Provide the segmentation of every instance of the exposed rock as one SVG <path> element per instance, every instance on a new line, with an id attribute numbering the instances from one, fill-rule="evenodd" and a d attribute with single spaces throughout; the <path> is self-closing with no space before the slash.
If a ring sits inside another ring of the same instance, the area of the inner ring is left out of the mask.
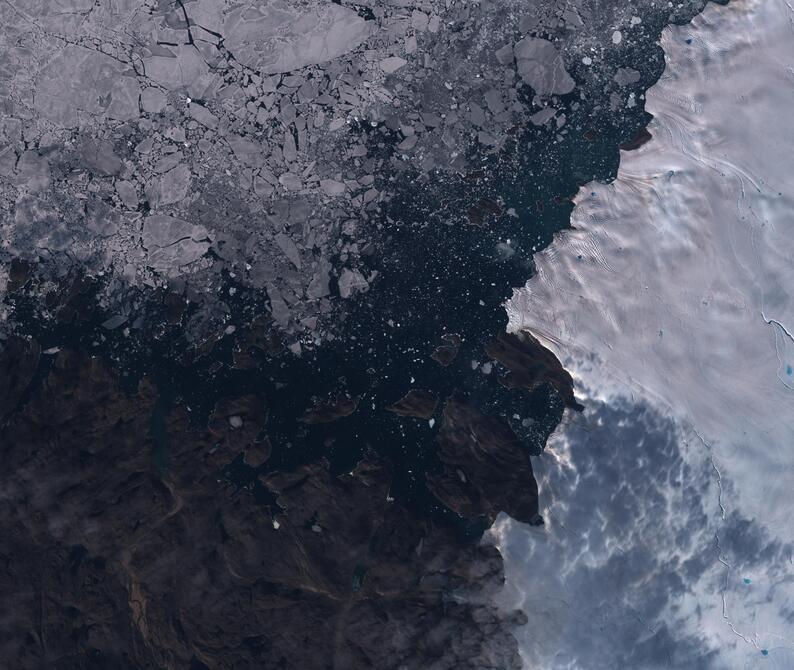
<path id="1" fill-rule="evenodd" d="M 413 389 L 395 403 L 387 407 L 387 410 L 392 412 L 401 416 L 430 419 L 433 415 L 438 404 L 438 398 L 431 392 L 419 389 Z"/>
<path id="2" fill-rule="evenodd" d="M 0 386 L 0 422 L 15 409 L 32 380 L 34 374 L 39 363 L 40 347 L 37 342 L 14 337 L 3 343 L 2 356 L 0 356 L 0 370 L 3 382 Z"/>
<path id="3" fill-rule="evenodd" d="M 457 355 L 458 351 L 458 347 L 447 345 L 441 345 L 443 346 L 436 347 L 431 355 L 432 358 L 441 365 L 446 367 L 452 363 Z"/>
<path id="4" fill-rule="evenodd" d="M 449 343 L 436 347 L 431 354 L 431 358 L 444 367 L 449 366 L 457 357 L 461 342 L 461 338 L 455 334 L 444 334 L 441 339 Z"/>
<path id="5" fill-rule="evenodd" d="M 621 144 L 619 148 L 625 151 L 632 151 L 639 148 L 652 139 L 652 135 L 646 128 L 642 128 L 637 134 L 637 135 L 630 140 Z"/>
<path id="6" fill-rule="evenodd" d="M 264 419 L 248 413 L 242 429 L 231 428 L 228 414 L 250 404 L 235 402 L 215 412 L 208 428 L 192 426 L 187 409 L 177 404 L 157 415 L 158 391 L 145 379 L 131 395 L 120 390 L 116 379 L 98 359 L 65 351 L 58 354 L 53 369 L 24 405 L 18 401 L 39 353 L 14 345 L 0 353 L 0 368 L 11 373 L 0 378 L 0 392 L 8 418 L 0 428 L 4 473 L 1 484 L 7 501 L 0 522 L 5 540 L 5 563 L 0 579 L 0 596 L 15 607 L 3 620 L 2 659 L 13 668 L 66 667 L 275 667 L 323 670 L 329 667 L 421 670 L 430 667 L 478 670 L 490 663 L 512 670 L 521 668 L 514 639 L 506 631 L 507 620 L 496 609 L 465 597 L 490 593 L 502 583 L 501 562 L 494 547 L 462 544 L 451 529 L 418 517 L 388 499 L 391 471 L 375 458 L 363 460 L 348 474 L 334 476 L 323 461 L 260 476 L 256 486 L 274 502 L 265 507 L 249 493 L 234 494 L 219 472 L 242 450 L 250 460 Z M 252 424 L 243 441 L 217 446 Z M 154 415 L 162 427 L 150 431 Z"/>
<path id="7" fill-rule="evenodd" d="M 531 389 L 540 384 L 547 383 L 551 384 L 565 401 L 566 406 L 579 411 L 584 408 L 575 400 L 573 389 L 573 381 L 570 374 L 565 370 L 559 360 L 535 338 L 527 332 L 502 333 L 485 346 L 486 353 L 507 368 L 507 372 L 500 376 L 500 383 L 509 389 L 523 388 Z"/>
<path id="8" fill-rule="evenodd" d="M 354 413 L 357 408 L 360 399 L 346 395 L 342 395 L 338 397 L 330 399 L 317 399 L 313 406 L 308 408 L 303 412 L 302 421 L 307 424 L 328 423 L 347 417 Z"/>
<path id="9" fill-rule="evenodd" d="M 492 522 L 501 510 L 515 519 L 528 522 L 536 517 L 538 510 L 538 494 L 530 460 L 529 453 L 504 419 L 483 414 L 460 397 L 454 396 L 445 402 L 441 431 L 438 438 L 440 458 L 444 465 L 442 473 L 428 475 L 429 488 L 445 505 L 465 518 L 474 519 L 483 517 Z"/>

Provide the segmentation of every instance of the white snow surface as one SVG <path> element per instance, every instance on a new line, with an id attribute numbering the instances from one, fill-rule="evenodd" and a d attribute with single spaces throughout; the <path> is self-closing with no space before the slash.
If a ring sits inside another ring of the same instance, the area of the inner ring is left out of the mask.
<path id="1" fill-rule="evenodd" d="M 530 622 L 517 631 L 527 668 L 794 668 L 794 339 L 794 116 L 794 10 L 786 0 L 738 0 L 725 7 L 712 4 L 688 26 L 667 28 L 661 41 L 669 60 L 663 77 L 647 94 L 653 139 L 635 152 L 624 153 L 615 183 L 586 185 L 577 198 L 572 227 L 536 258 L 539 273 L 506 304 L 512 329 L 528 329 L 547 343 L 575 377 L 578 397 L 588 406 L 583 416 L 570 415 L 535 462 L 546 526 L 532 529 L 502 516 L 491 534 L 505 557 L 507 580 L 503 605 L 524 609 Z"/>

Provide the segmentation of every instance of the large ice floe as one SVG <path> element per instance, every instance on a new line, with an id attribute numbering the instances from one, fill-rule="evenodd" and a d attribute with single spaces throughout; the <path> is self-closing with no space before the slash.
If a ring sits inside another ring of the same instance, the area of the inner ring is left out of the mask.
<path id="1" fill-rule="evenodd" d="M 493 533 L 506 561 L 505 603 L 525 610 L 530 624 L 518 634 L 528 668 L 794 668 L 794 563 L 792 559 L 794 467 L 794 237 L 794 141 L 789 112 L 794 106 L 794 12 L 785 0 L 741 0 L 726 6 L 711 5 L 689 26 L 667 28 L 662 40 L 668 59 L 665 75 L 647 94 L 653 140 L 624 157 L 615 183 L 587 185 L 579 194 L 571 228 L 536 257 L 538 273 L 507 305 L 513 329 L 527 329 L 542 338 L 573 372 L 586 412 L 562 426 L 536 464 L 546 526 L 534 529 L 503 518 Z"/>

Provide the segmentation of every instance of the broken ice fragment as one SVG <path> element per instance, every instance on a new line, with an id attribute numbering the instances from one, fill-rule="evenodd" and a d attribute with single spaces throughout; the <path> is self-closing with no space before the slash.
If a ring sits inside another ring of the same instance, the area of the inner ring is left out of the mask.
<path id="1" fill-rule="evenodd" d="M 151 113 L 159 113 L 165 108 L 167 100 L 164 92 L 157 88 L 153 87 L 150 87 L 143 90 L 140 95 L 140 105 L 144 112 Z"/>
<path id="2" fill-rule="evenodd" d="M 46 190 L 49 186 L 51 181 L 51 177 L 49 164 L 46 158 L 40 155 L 38 151 L 33 150 L 29 150 L 22 153 L 17 163 L 18 179 L 18 183 L 24 184 L 29 192 L 38 192 Z"/>
<path id="3" fill-rule="evenodd" d="M 140 142 L 135 148 L 135 151 L 139 153 L 144 155 L 148 155 L 153 150 L 154 141 L 152 137 L 148 137 Z"/>
<path id="4" fill-rule="evenodd" d="M 235 56 L 236 60 L 263 73 L 271 74 L 293 72 L 308 65 L 322 63 L 336 58 L 354 49 L 371 35 L 376 28 L 373 22 L 365 21 L 355 11 L 334 3 L 297 6 L 296 4 L 280 3 L 235 3 L 226 15 L 221 32 L 225 37 L 225 44 Z"/>
<path id="5" fill-rule="evenodd" d="M 217 128 L 218 124 L 218 120 L 216 116 L 204 106 L 194 102 L 190 104 L 188 110 L 191 117 L 201 124 L 208 128 L 213 129 Z"/>
<path id="6" fill-rule="evenodd" d="M 180 165 L 166 173 L 154 184 L 147 188 L 147 196 L 152 206 L 175 204 L 180 202 L 186 197 L 190 183 L 191 175 L 189 168 L 184 165 Z"/>
<path id="7" fill-rule="evenodd" d="M 503 65 L 512 65 L 514 60 L 513 45 L 508 43 L 499 49 L 495 51 L 495 56 L 498 62 Z"/>
<path id="8" fill-rule="evenodd" d="M 154 167 L 154 171 L 159 174 L 162 174 L 171 170 L 179 164 L 183 158 L 181 152 L 177 152 L 169 154 L 158 160 Z"/>
<path id="9" fill-rule="evenodd" d="M 335 196 L 343 194 L 345 191 L 345 187 L 344 183 L 331 179 L 325 179 L 320 181 L 320 186 L 327 196 Z"/>
<path id="10" fill-rule="evenodd" d="M 172 55 L 167 56 L 155 55 L 144 59 L 146 76 L 169 90 L 185 89 L 190 96 L 200 97 L 209 81 L 203 81 L 202 76 L 209 74 L 209 67 L 200 54 L 193 46 L 185 45 L 171 48 Z"/>
<path id="11" fill-rule="evenodd" d="M 151 215 L 145 219 L 142 239 L 144 247 L 149 253 L 148 264 L 158 270 L 170 270 L 195 261 L 202 257 L 208 249 L 210 242 L 208 234 L 205 228 L 174 217 L 159 215 Z"/>
<path id="12" fill-rule="evenodd" d="M 413 10 L 411 17 L 411 23 L 412 27 L 421 32 L 426 30 L 428 26 L 429 20 L 429 16 L 423 12 L 417 10 Z"/>
<path id="13" fill-rule="evenodd" d="M 339 293 L 342 298 L 349 298 L 354 292 L 366 292 L 370 285 L 360 272 L 346 268 L 344 268 L 338 281 Z"/>
<path id="14" fill-rule="evenodd" d="M 329 278 L 329 264 L 325 261 L 321 261 L 318 269 L 315 273 L 307 288 L 307 297 L 311 299 L 318 299 L 330 295 Z"/>
<path id="15" fill-rule="evenodd" d="M 533 88 L 538 95 L 562 95 L 571 92 L 575 86 L 575 82 L 565 69 L 564 63 L 561 55 L 553 43 L 545 39 L 530 37 L 525 37 L 516 44 L 514 50 L 518 71 L 523 81 Z"/>
<path id="16" fill-rule="evenodd" d="M 418 140 L 418 136 L 412 135 L 403 140 L 397 145 L 397 149 L 401 151 L 406 151 L 411 149 L 417 144 Z"/>
<path id="17" fill-rule="evenodd" d="M 261 162 L 262 149 L 260 144 L 247 138 L 236 135 L 230 135 L 227 140 L 235 155 L 243 164 L 253 167 L 258 166 Z"/>
<path id="18" fill-rule="evenodd" d="M 286 189 L 296 191 L 302 189 L 302 182 L 299 176 L 295 174 L 290 172 L 286 172 L 279 176 L 279 181 Z"/>
<path id="19" fill-rule="evenodd" d="M 283 233 L 279 233 L 276 237 L 276 243 L 284 254 L 297 269 L 301 269 L 302 265 L 299 251 L 293 240 L 287 235 Z"/>
<path id="20" fill-rule="evenodd" d="M 127 317 L 122 315 L 114 315 L 102 323 L 102 327 L 108 330 L 112 330 L 117 328 L 127 321 Z"/>
<path id="21" fill-rule="evenodd" d="M 623 86 L 639 82 L 641 77 L 640 72 L 632 68 L 619 68 L 613 78 L 618 85 Z"/>
<path id="22" fill-rule="evenodd" d="M 138 195 L 135 191 L 135 188 L 131 182 L 121 180 L 116 182 L 116 193 L 124 206 L 128 209 L 138 209 Z"/>
<path id="23" fill-rule="evenodd" d="M 134 119 L 139 116 L 138 101 L 140 90 L 137 80 L 131 76 L 128 68 L 114 59 L 98 51 L 75 45 L 69 45 L 53 55 L 40 72 L 36 74 L 34 104 L 39 114 L 56 124 L 66 127 L 76 127 L 80 121 L 80 112 L 96 115 L 104 114 L 111 118 L 123 121 Z"/>
<path id="24" fill-rule="evenodd" d="M 543 125 L 552 118 L 553 118 L 556 113 L 555 108 L 547 107 L 534 114 L 530 117 L 530 121 L 535 125 Z"/>
<path id="25" fill-rule="evenodd" d="M 504 104 L 502 98 L 501 93 L 495 89 L 491 89 L 485 93 L 485 100 L 488 107 L 492 114 L 496 115 L 504 111 Z"/>
<path id="26" fill-rule="evenodd" d="M 118 175 L 122 170 L 124 166 L 122 161 L 115 153 L 112 144 L 106 140 L 100 140 L 89 138 L 82 143 L 81 150 L 81 154 L 84 163 L 92 173 L 108 176 Z"/>
<path id="27" fill-rule="evenodd" d="M 406 60 L 400 57 L 396 56 L 392 56 L 384 59 L 380 61 L 380 66 L 382 70 L 388 74 L 392 73 L 404 66 L 407 62 Z"/>

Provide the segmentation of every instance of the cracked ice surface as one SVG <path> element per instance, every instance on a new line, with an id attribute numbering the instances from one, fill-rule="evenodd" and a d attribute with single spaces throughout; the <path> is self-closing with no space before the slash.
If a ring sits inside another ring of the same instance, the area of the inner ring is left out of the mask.
<path id="1" fill-rule="evenodd" d="M 507 304 L 513 328 L 527 328 L 544 337 L 576 377 L 590 406 L 582 424 L 565 427 L 539 460 L 541 493 L 547 499 L 547 529 L 529 529 L 505 520 L 495 534 L 506 557 L 508 584 L 506 599 L 531 613 L 523 650 L 528 663 L 545 667 L 793 667 L 794 659 L 792 528 L 794 473 L 794 403 L 792 371 L 794 185 L 794 140 L 785 111 L 794 105 L 794 14 L 784 0 L 710 5 L 690 28 L 669 28 L 662 39 L 669 65 L 664 76 L 647 95 L 654 140 L 623 159 L 618 179 L 613 184 L 585 186 L 578 198 L 571 231 L 560 234 L 550 249 L 536 256 L 539 274 Z M 530 564 L 533 580 L 524 577 Z"/>
<path id="2" fill-rule="evenodd" d="M 4 301 L 10 263 L 20 258 L 47 275 L 62 276 L 75 266 L 91 275 L 108 277 L 101 299 L 109 309 L 129 309 L 129 294 L 154 288 L 184 291 L 194 303 L 220 305 L 224 275 L 257 292 L 267 292 L 275 322 L 291 338 L 311 347 L 339 336 L 340 313 L 356 300 L 335 300 L 343 287 L 348 298 L 378 284 L 371 268 L 388 242 L 389 208 L 401 198 L 407 182 L 445 204 L 444 220 L 477 223 L 471 206 L 492 193 L 492 178 L 475 187 L 471 180 L 485 159 L 514 172 L 516 129 L 529 129 L 525 142 L 538 131 L 562 141 L 586 131 L 575 119 L 586 109 L 620 115 L 634 106 L 634 95 L 658 72 L 659 51 L 651 48 L 661 24 L 699 12 L 705 0 L 687 0 L 668 10 L 652 0 L 618 2 L 546 0 L 528 5 L 514 0 L 428 0 L 410 5 L 389 0 L 342 4 L 315 0 L 172 0 L 0 1 L 0 275 L 0 300 Z M 178 219 L 207 230 L 206 238 L 151 249 L 142 242 L 148 215 Z M 645 54 L 632 68 L 621 67 L 634 49 Z M 200 339 L 211 336 L 203 326 L 189 329 Z M 619 46 L 608 38 L 619 27 L 624 38 Z M 0 328 L 11 312 L 0 303 Z"/>

